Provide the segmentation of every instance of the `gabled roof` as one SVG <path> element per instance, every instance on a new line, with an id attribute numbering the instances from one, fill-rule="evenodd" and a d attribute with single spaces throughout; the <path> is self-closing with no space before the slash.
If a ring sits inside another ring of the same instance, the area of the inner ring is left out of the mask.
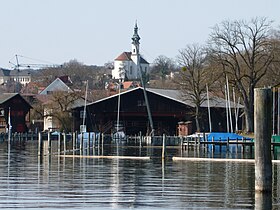
<path id="1" fill-rule="evenodd" d="M 2 104 L 12 98 L 18 94 L 19 93 L 3 93 L 5 94 L 0 94 L 0 104 Z"/>
<path id="2" fill-rule="evenodd" d="M 30 76 L 30 70 L 26 69 L 27 70 L 11 70 L 0 68 L 0 76 Z"/>
<path id="3" fill-rule="evenodd" d="M 50 92 L 56 91 L 73 92 L 73 90 L 66 85 L 61 79 L 58 78 L 56 79 L 48 86 L 41 92 L 38 94 L 42 95 L 47 94 Z"/>
<path id="4" fill-rule="evenodd" d="M 124 52 L 120 54 L 115 60 L 120 61 L 132 61 L 131 57 L 132 53 L 130 52 Z M 150 64 L 143 58 L 140 54 L 140 63 L 143 64 Z"/>
<path id="5" fill-rule="evenodd" d="M 124 81 L 126 82 L 122 82 L 123 88 L 124 89 L 134 88 L 140 86 L 140 84 L 134 81 Z"/>
<path id="6" fill-rule="evenodd" d="M 11 70 L 0 68 L 0 76 L 9 76 L 11 71 Z"/>
<path id="7" fill-rule="evenodd" d="M 17 96 L 21 98 L 31 109 L 32 107 L 20 94 L 16 93 L 2 93 L 4 94 L 0 94 L 0 104 L 3 104 L 9 100 Z"/>
<path id="8" fill-rule="evenodd" d="M 170 99 L 175 100 L 178 102 L 183 103 L 189 106 L 194 107 L 195 107 L 195 104 L 189 99 L 184 99 L 184 98 L 180 90 L 161 89 L 152 89 L 148 88 L 147 90 L 155 93 L 164 97 L 166 97 Z M 226 100 L 222 98 L 215 96 L 213 96 L 209 98 L 209 106 L 212 107 L 221 108 L 225 108 L 227 107 Z M 233 108 L 236 107 L 243 108 L 243 106 L 239 104 L 240 105 L 234 104 L 231 100 L 230 104 L 232 109 Z M 207 98 L 201 105 L 201 107 L 208 107 L 208 103 Z M 205 97 L 206 99 L 206 96 Z"/>
<path id="9" fill-rule="evenodd" d="M 190 100 L 183 100 L 182 93 L 178 90 L 164 89 L 160 89 L 146 88 L 146 91 L 175 101 L 191 107 L 195 107 L 194 103 Z M 226 102 L 224 99 L 216 97 L 211 97 L 211 100 L 210 98 L 209 102 L 210 107 L 222 108 L 226 108 L 227 107 Z M 97 103 L 107 100 L 111 98 L 118 97 L 118 93 L 114 95 L 110 96 L 96 101 L 89 104 L 88 105 L 96 104 Z M 121 95 L 141 89 L 143 90 L 143 87 L 135 87 L 137 88 L 127 90 L 127 91 L 119 93 L 121 94 Z M 207 100 L 202 103 L 201 107 L 208 107 L 208 102 Z M 233 108 L 238 104 L 234 104 L 232 101 L 231 103 L 231 108 Z M 243 108 L 242 104 L 237 107 L 242 108 Z"/>
<path id="10" fill-rule="evenodd" d="M 140 58 L 140 63 L 143 64 L 149 64 L 141 55 Z"/>
<path id="11" fill-rule="evenodd" d="M 130 52 L 124 52 L 120 54 L 115 60 L 124 61 L 128 61 L 133 60 L 131 58 L 131 54 L 133 53 Z"/>

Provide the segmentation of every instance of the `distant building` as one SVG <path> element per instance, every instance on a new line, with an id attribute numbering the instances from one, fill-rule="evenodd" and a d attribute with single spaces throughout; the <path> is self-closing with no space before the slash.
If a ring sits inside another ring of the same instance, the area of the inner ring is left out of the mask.
<path id="1" fill-rule="evenodd" d="M 39 93 L 39 95 L 50 95 L 54 92 L 58 91 L 69 92 L 73 92 L 73 91 L 62 79 L 58 78 L 56 78 L 52 83 Z"/>
<path id="2" fill-rule="evenodd" d="M 140 37 L 138 34 L 138 29 L 137 24 L 135 24 L 134 31 L 134 33 L 132 37 L 132 51 L 130 52 L 124 52 L 119 55 L 114 61 L 114 68 L 112 71 L 112 78 L 114 79 L 131 80 L 139 80 L 141 75 L 141 70 L 143 74 L 149 74 L 150 71 L 149 64 L 140 54 Z"/>
<path id="3" fill-rule="evenodd" d="M 6 84 L 10 81 L 14 82 L 18 82 L 24 86 L 30 82 L 31 82 L 31 75 L 29 71 L 30 70 L 11 70 L 0 68 L 0 84 Z"/>

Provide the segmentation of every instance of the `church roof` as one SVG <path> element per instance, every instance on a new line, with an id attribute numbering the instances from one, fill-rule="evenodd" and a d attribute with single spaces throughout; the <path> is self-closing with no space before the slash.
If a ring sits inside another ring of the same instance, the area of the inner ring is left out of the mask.
<path id="1" fill-rule="evenodd" d="M 131 59 L 131 54 L 133 53 L 129 52 L 124 52 L 118 56 L 115 60 L 124 61 L 130 61 Z"/>
<path id="2" fill-rule="evenodd" d="M 131 57 L 132 53 L 130 52 L 124 52 L 120 54 L 115 60 L 120 61 L 132 61 Z M 143 64 L 149 64 L 141 55 L 140 58 L 140 63 Z"/>

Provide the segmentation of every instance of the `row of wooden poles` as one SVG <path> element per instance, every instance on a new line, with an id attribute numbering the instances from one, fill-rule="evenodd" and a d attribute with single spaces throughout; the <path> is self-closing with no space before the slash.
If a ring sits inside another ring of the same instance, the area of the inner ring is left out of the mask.
<path id="1" fill-rule="evenodd" d="M 78 134 L 79 133 L 75 132 L 71 134 L 72 147 L 71 149 L 67 148 L 67 134 L 65 133 L 59 134 L 57 135 L 58 139 L 57 140 L 58 144 L 57 149 L 57 154 L 61 154 L 61 152 L 65 153 L 70 151 L 74 152 L 78 150 L 79 150 L 81 154 L 85 148 L 84 147 L 84 135 L 82 134 L 80 139 L 78 142 Z M 93 136 L 92 140 L 88 134 L 87 146 L 86 144 L 88 151 L 91 147 L 94 148 L 96 143 L 97 143 L 97 147 L 102 146 L 103 149 L 104 141 L 104 134 L 99 134 L 101 135 L 93 135 Z M 38 156 L 44 155 L 43 154 L 43 141 L 42 134 L 40 131 L 38 134 Z M 48 154 L 50 154 L 52 141 L 50 132 L 48 132 L 47 135 L 47 147 Z M 63 146 L 63 150 L 61 151 L 61 150 L 62 145 Z M 91 144 L 92 141 L 92 146 Z"/>

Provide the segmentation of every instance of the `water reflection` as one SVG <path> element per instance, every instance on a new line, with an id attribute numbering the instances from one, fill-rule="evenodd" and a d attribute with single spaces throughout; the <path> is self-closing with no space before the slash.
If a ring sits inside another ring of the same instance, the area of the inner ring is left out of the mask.
<path id="1" fill-rule="evenodd" d="M 37 154 L 37 145 L 33 142 L 26 142 L 20 145 L 11 144 L 10 148 L 6 143 L 0 143 L 0 188 L 0 208 L 43 208 L 47 209 L 54 208 L 75 208 L 88 209 L 96 207 L 101 208 L 149 208 L 172 209 L 201 208 L 215 209 L 219 208 L 226 209 L 249 209 L 263 207 L 261 200 L 272 203 L 273 207 L 278 207 L 279 203 L 278 197 L 280 188 L 277 181 L 278 165 L 274 165 L 274 188 L 271 200 L 261 199 L 254 192 L 254 164 L 250 163 L 230 162 L 196 162 L 172 161 L 170 157 L 174 156 L 205 157 L 214 155 L 197 149 L 186 151 L 176 148 L 167 148 L 167 158 L 161 160 L 161 148 L 143 147 L 126 147 L 120 144 L 113 146 L 96 147 L 86 151 L 90 154 L 117 155 L 151 156 L 150 160 L 101 159 L 95 159 L 71 157 L 69 158 L 52 155 L 58 151 L 54 141 L 50 152 L 44 150 L 44 155 L 40 158 Z M 225 154 L 219 154 L 215 152 L 214 156 L 225 156 Z M 234 154 L 235 158 L 241 154 Z"/>

